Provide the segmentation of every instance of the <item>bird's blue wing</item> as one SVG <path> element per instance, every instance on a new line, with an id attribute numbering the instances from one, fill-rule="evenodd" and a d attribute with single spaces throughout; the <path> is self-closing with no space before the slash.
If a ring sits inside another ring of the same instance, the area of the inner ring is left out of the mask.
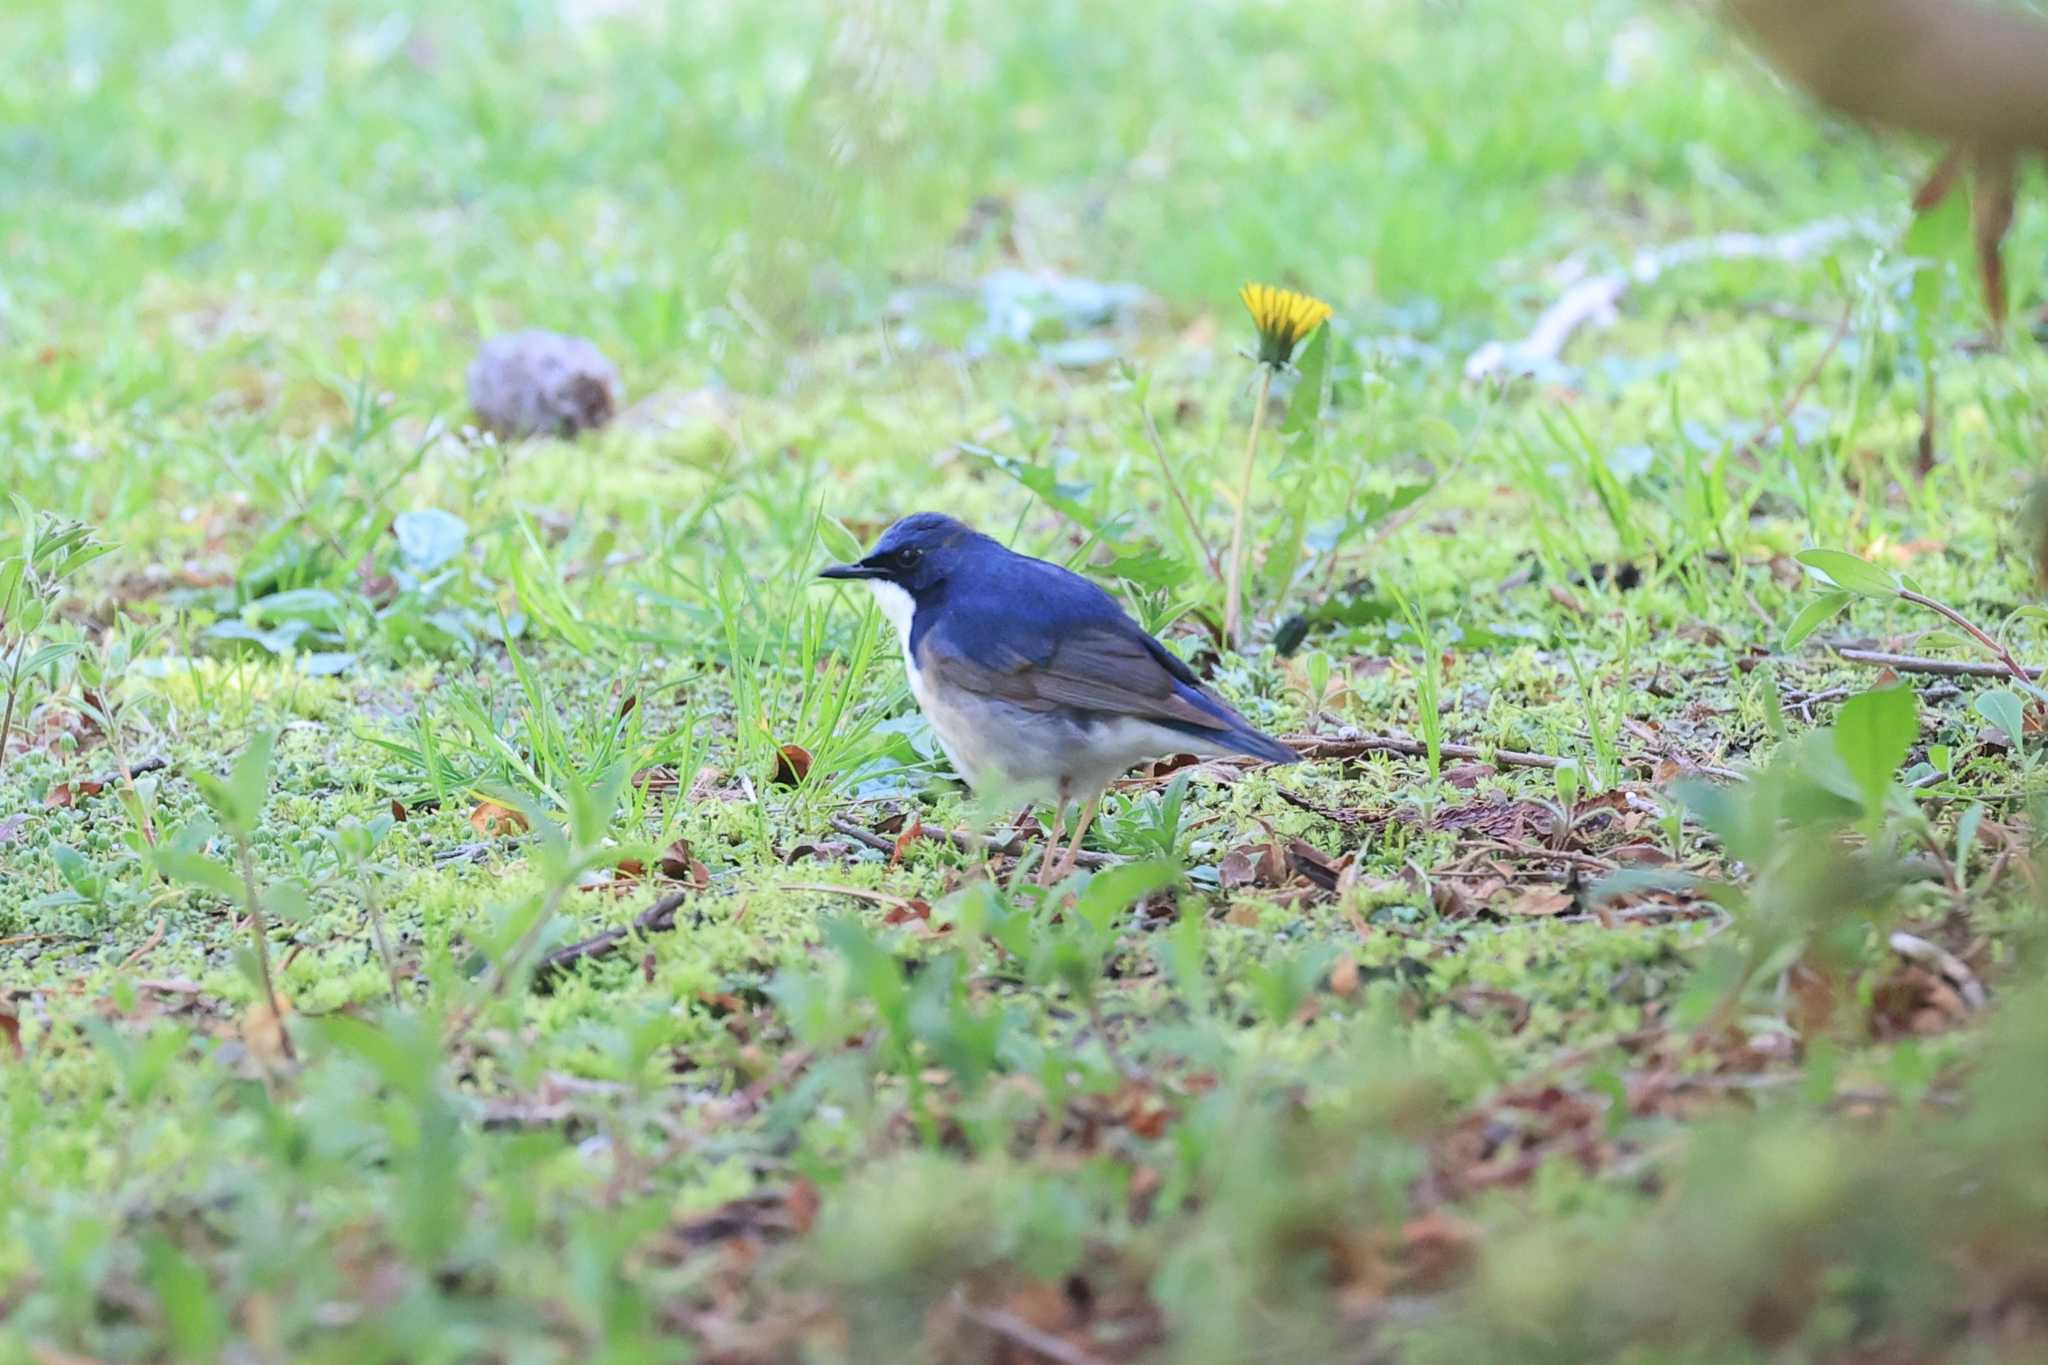
<path id="1" fill-rule="evenodd" d="M 1098 585 L 1054 565 L 1020 556 L 1006 556 L 987 572 L 954 583 L 936 611 L 918 613 L 931 621 L 912 643 L 920 667 L 947 684 L 1031 709 L 1070 707 L 1088 712 L 1136 717 L 1273 761 L 1292 761 L 1294 753 L 1259 732 L 1196 678 L 1183 662 L 1145 632 Z"/>

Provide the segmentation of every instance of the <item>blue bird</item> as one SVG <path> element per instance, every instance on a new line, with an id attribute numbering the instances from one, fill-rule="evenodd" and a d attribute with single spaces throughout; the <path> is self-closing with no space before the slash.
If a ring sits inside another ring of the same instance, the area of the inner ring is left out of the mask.
<path id="1" fill-rule="evenodd" d="M 827 566 L 821 578 L 866 582 L 900 640 L 911 690 L 950 761 L 976 794 L 1003 800 L 1049 797 L 1058 805 L 1054 841 L 1070 804 L 1084 803 L 1071 845 L 1056 866 L 1050 843 L 1039 870 L 1042 885 L 1071 870 L 1100 795 L 1110 782 L 1140 761 L 1182 751 L 1207 756 L 1238 754 L 1281 764 L 1297 761 L 1296 752 L 1250 725 L 1093 582 L 1053 563 L 1020 554 L 948 516 L 926 512 L 901 518 L 859 562 Z"/>

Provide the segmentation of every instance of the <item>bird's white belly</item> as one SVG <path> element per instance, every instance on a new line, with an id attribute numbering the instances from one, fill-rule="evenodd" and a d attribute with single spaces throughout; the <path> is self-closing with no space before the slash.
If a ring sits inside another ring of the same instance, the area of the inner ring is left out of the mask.
<path id="1" fill-rule="evenodd" d="M 900 585 L 880 580 L 867 580 L 880 610 L 896 629 L 911 691 L 949 760 L 968 785 L 985 798 L 1026 800 L 1037 796 L 1090 798 L 1137 762 L 1177 752 L 1221 752 L 1187 735 L 1131 716 L 1082 729 L 1054 713 L 1031 711 L 1003 701 L 960 694 L 945 696 L 922 674 L 910 645 L 915 600 Z"/>

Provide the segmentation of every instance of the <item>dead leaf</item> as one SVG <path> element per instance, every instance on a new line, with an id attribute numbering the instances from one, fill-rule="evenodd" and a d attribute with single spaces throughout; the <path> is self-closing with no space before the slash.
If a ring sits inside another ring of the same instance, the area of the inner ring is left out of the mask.
<path id="1" fill-rule="evenodd" d="M 1477 1260 L 1479 1236 L 1477 1227 L 1438 1211 L 1410 1221 L 1402 1229 L 1401 1244 L 1395 1258 L 1399 1268 L 1399 1287 L 1407 1293 L 1432 1294 L 1449 1289 Z"/>
<path id="2" fill-rule="evenodd" d="M 809 751 L 796 744 L 785 744 L 778 749 L 771 780 L 774 785 L 789 787 L 799 785 L 809 774 L 813 760 Z"/>
<path id="3" fill-rule="evenodd" d="M 1571 613 L 1581 616 L 1586 615 L 1586 607 L 1569 590 L 1560 585 L 1552 585 L 1548 591 L 1553 602 Z"/>
<path id="4" fill-rule="evenodd" d="M 684 837 L 673 841 L 656 865 L 663 878 L 701 889 L 710 886 L 708 870 L 703 863 L 695 858 L 690 841 Z"/>
<path id="5" fill-rule="evenodd" d="M 1446 877 L 1432 880 L 1429 889 L 1432 905 L 1437 915 L 1442 919 L 1451 920 L 1467 918 L 1474 914 L 1473 901 L 1459 888 L 1454 879 Z"/>
<path id="6" fill-rule="evenodd" d="M 928 923 L 931 915 L 931 909 L 928 903 L 921 899 L 910 899 L 890 906 L 884 915 L 883 922 L 888 925 L 898 925 L 914 921 Z"/>
<path id="7" fill-rule="evenodd" d="M 1280 886 L 1287 878 L 1287 861 L 1276 843 L 1270 842 L 1244 846 L 1227 853 L 1218 869 L 1219 883 L 1227 889 L 1249 886 L 1270 888 Z"/>
<path id="8" fill-rule="evenodd" d="M 784 1204 L 792 1230 L 800 1236 L 809 1232 L 821 1207 L 821 1195 L 815 1184 L 807 1178 L 799 1177 L 791 1185 L 785 1195 Z"/>
<path id="9" fill-rule="evenodd" d="M 1874 989 L 1869 1024 L 1871 1035 L 1881 1041 L 1891 1041 L 1906 1037 L 1926 1037 L 1943 1033 L 1966 1022 L 1971 1012 L 1967 1002 L 1951 983 L 1940 974 L 1916 963 L 1904 962 Z"/>
<path id="10" fill-rule="evenodd" d="M 75 783 L 59 783 L 50 788 L 44 800 L 44 806 L 54 808 L 71 808 L 81 800 L 97 796 L 103 792 L 105 785 L 95 780 L 85 779 Z"/>
<path id="11" fill-rule="evenodd" d="M 505 837 L 526 831 L 530 827 L 526 817 L 517 811 L 492 801 L 482 801 L 470 813 L 469 822 L 475 831 L 486 838 Z"/>
<path id="12" fill-rule="evenodd" d="M 19 1016 L 12 1007 L 0 1007 L 0 1038 L 4 1038 L 9 1051 L 16 1061 L 25 1060 L 26 1054 L 20 1038 L 20 1025 Z"/>
<path id="13" fill-rule="evenodd" d="M 920 812 L 912 816 L 895 840 L 889 863 L 892 867 L 900 864 L 909 846 L 923 836 L 924 831 Z"/>
<path id="14" fill-rule="evenodd" d="M 390 802 L 389 810 L 394 822 L 401 823 L 407 822 L 409 815 L 407 808 L 401 801 L 394 799 Z"/>
<path id="15" fill-rule="evenodd" d="M 1471 762 L 1458 764 L 1444 770 L 1443 776 L 1445 781 L 1461 789 L 1470 789 L 1476 787 L 1480 781 L 1495 774 L 1497 770 L 1492 764 L 1481 762 Z"/>
<path id="16" fill-rule="evenodd" d="M 1785 981 L 1790 1000 L 1789 1019 L 1802 1039 L 1810 1041 L 1824 1034 L 1838 1005 L 1837 985 L 1829 973 L 1803 963 L 1796 963 L 1786 972 Z"/>
<path id="17" fill-rule="evenodd" d="M 658 765 L 635 771 L 632 781 L 635 786 L 650 792 L 669 792 L 677 790 L 680 785 L 680 779 L 674 768 L 667 765 Z"/>
<path id="18" fill-rule="evenodd" d="M 1357 959 L 1348 956 L 1339 958 L 1330 971 L 1329 990 L 1340 997 L 1348 998 L 1357 991 L 1360 981 L 1360 969 Z"/>
<path id="19" fill-rule="evenodd" d="M 1130 1082 L 1109 1106 L 1112 1119 L 1140 1138 L 1155 1140 L 1164 1135 L 1175 1115 L 1174 1109 L 1147 1085 L 1141 1082 Z"/>
<path id="20" fill-rule="evenodd" d="M 1525 890 L 1506 906 L 1506 914 L 1533 917 L 1542 917 L 1560 914 L 1570 909 L 1574 902 L 1570 894 L 1553 887 L 1539 886 Z"/>

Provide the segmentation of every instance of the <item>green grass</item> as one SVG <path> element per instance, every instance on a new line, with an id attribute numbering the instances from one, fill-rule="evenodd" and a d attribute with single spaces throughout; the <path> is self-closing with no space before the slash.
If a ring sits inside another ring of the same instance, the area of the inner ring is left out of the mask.
<path id="1" fill-rule="evenodd" d="M 2044 1340 L 2035 827 L 2041 734 L 2003 741 L 2009 679 L 1915 675 L 1911 725 L 1833 645 L 1988 659 L 1932 611 L 1870 594 L 1791 648 L 1785 632 L 1822 588 L 1792 557 L 1815 545 L 1865 556 L 2038 661 L 2048 645 L 2019 504 L 2038 465 L 2048 368 L 2030 335 L 1985 351 L 1959 223 L 1923 228 L 1932 266 L 1904 254 L 1904 199 L 1920 154 L 1814 118 L 1700 14 L 1631 3 L 679 6 L 654 3 L 127 5 L 25 0 L 0 18 L 0 467 L 0 682 L 23 660 L 0 781 L 0 1360 L 1028 1360 L 1048 1336 L 1090 1360 L 2020 1360 Z M 1265 729 L 1322 737 L 1318 759 L 1280 772 L 1209 765 L 1126 783 L 1089 843 L 1108 863 L 1041 897 L 1013 858 L 897 834 L 1006 822 L 959 790 L 908 696 L 891 633 L 861 598 L 811 578 L 897 515 L 929 506 L 1097 575 Z M 587 333 L 621 368 L 629 410 L 583 443 L 495 444 L 466 430 L 461 372 L 481 335 L 530 324 Z M 1218 651 L 1221 549 L 1250 405 L 1244 279 L 1306 287 L 1332 302 L 1326 406 L 1284 382 L 1253 491 L 1254 650 Z M 1850 223 L 1815 256 L 1675 265 L 1531 381 L 1466 382 L 1471 351 L 1522 334 L 1570 279 L 1682 238 Z M 992 314 L 986 281 L 1013 268 L 1139 288 L 1112 322 L 1038 299 Z M 25 529 L 76 524 L 108 552 L 46 554 L 16 588 L 3 569 Z M 2026 210 L 2010 245 L 2018 317 L 2039 309 L 2042 228 Z M 1888 944 L 1899 929 L 1963 957 L 1989 1008 Z M 680 894 L 609 953 L 541 963 Z M 264 1002 L 251 907 L 289 1020 L 281 1039 Z M 1457 746 L 1534 752 L 1564 766 L 1478 765 Z M 1940 459 L 1917 464 L 1930 382 Z"/>

